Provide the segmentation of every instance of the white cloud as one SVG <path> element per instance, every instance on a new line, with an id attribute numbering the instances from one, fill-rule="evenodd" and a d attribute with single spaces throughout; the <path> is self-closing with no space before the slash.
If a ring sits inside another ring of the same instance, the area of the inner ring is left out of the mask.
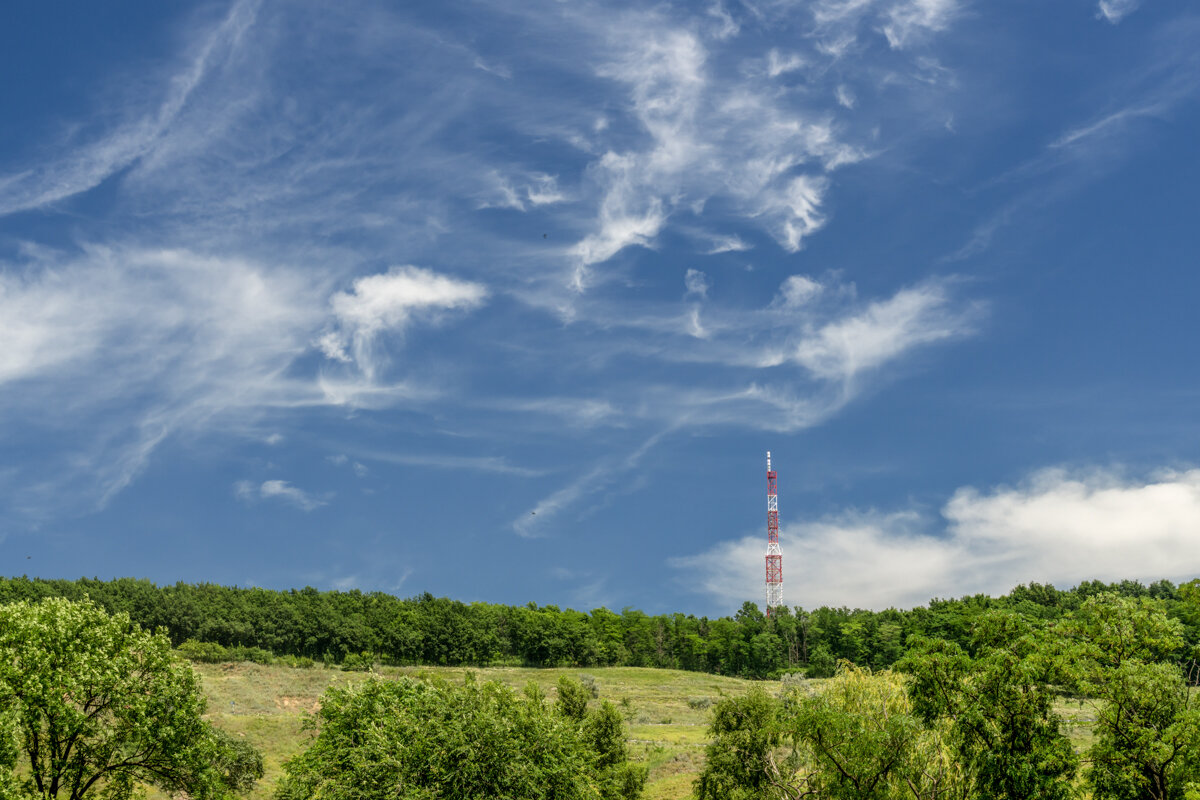
<path id="1" fill-rule="evenodd" d="M 936 32 L 946 29 L 958 10 L 957 0 L 900 0 L 888 11 L 883 31 L 890 45 L 897 49 L 906 47 L 916 38 L 930 32 Z"/>
<path id="2" fill-rule="evenodd" d="M 304 511 L 310 511 L 321 506 L 326 505 L 326 501 L 318 499 L 306 492 L 282 480 L 269 480 L 262 483 L 259 490 L 262 499 L 277 498 L 289 503 Z"/>
<path id="3" fill-rule="evenodd" d="M 824 289 L 821 283 L 803 275 L 793 275 L 786 279 L 780 287 L 780 297 L 784 306 L 791 308 L 798 308 L 806 305 L 820 295 Z"/>
<path id="4" fill-rule="evenodd" d="M 847 109 L 853 109 L 856 102 L 855 94 L 845 85 L 841 84 L 836 87 L 835 94 L 838 104 Z"/>
<path id="5" fill-rule="evenodd" d="M 774 48 L 739 75 L 718 72 L 710 66 L 724 55 L 720 41 L 702 40 L 695 32 L 672 25 L 650 13 L 612 23 L 608 43 L 615 56 L 599 75 L 615 80 L 628 91 L 630 117 L 645 135 L 643 143 L 631 147 L 625 134 L 589 168 L 589 177 L 600 192 L 594 230 L 582 238 L 572 251 L 578 263 L 571 280 L 577 291 L 589 287 L 593 265 L 607 261 L 628 246 L 650 246 L 680 210 L 699 215 L 711 197 L 722 197 L 735 215 L 758 220 L 786 250 L 794 252 L 827 221 L 822 209 L 832 171 L 868 157 L 863 148 L 847 140 L 829 108 L 815 108 L 796 102 L 770 79 L 796 71 L 816 81 L 824 79 L 826 57 Z M 901 18 L 902 28 L 937 27 L 944 21 L 948 0 L 943 0 L 923 13 Z M 745 248 L 744 243 L 735 237 L 717 244 L 709 253 Z M 829 89 L 842 103 L 854 104 L 848 88 Z"/>
<path id="6" fill-rule="evenodd" d="M 786 73 L 798 70 L 808 65 L 807 60 L 799 54 L 793 53 L 785 55 L 778 50 L 773 48 L 768 52 L 767 63 L 767 74 L 773 78 Z"/>
<path id="7" fill-rule="evenodd" d="M 484 198 L 479 204 L 479 208 L 509 208 L 520 211 L 526 211 L 528 206 L 542 206 L 565 202 L 568 197 L 558 188 L 557 177 L 542 173 L 533 173 L 522 179 L 513 179 L 504 177 L 497 171 L 493 170 L 490 174 L 491 186 L 483 191 Z"/>
<path id="8" fill-rule="evenodd" d="M 540 173 L 530 176 L 530 181 L 524 187 L 527 199 L 532 205 L 537 206 L 560 203 L 567 200 L 566 195 L 558 188 L 557 177 Z"/>
<path id="9" fill-rule="evenodd" d="M 44 480 L 58 488 L 63 480 L 89 480 L 102 499 L 125 487 L 158 444 L 172 431 L 200 426 L 224 411 L 318 401 L 316 388 L 293 384 L 282 373 L 306 348 L 310 332 L 321 323 L 321 283 L 293 273 L 240 260 L 205 257 L 183 251 L 92 248 L 75 257 L 52 255 L 0 271 L 0 365 L 0 405 L 10 420 L 27 419 L 61 430 L 79 428 L 64 459 Z M 93 492 L 78 488 L 70 493 L 95 499 Z M 47 407 L 58 410 L 52 418 L 45 415 Z M 114 408 L 128 412 L 114 417 Z"/>
<path id="10" fill-rule="evenodd" d="M 829 380 L 847 380 L 864 371 L 876 368 L 917 346 L 967 334 L 972 330 L 972 309 L 965 312 L 950 308 L 944 287 L 938 284 L 925 285 L 902 290 L 888 300 L 873 303 L 862 313 L 826 324 L 801 341 L 795 348 L 793 359 L 816 375 Z"/>
<path id="11" fill-rule="evenodd" d="M 1161 108 L 1157 104 L 1148 106 L 1142 105 L 1126 108 L 1108 115 L 1093 123 L 1068 131 L 1049 145 L 1050 149 L 1059 149 L 1073 145 L 1081 140 L 1087 139 L 1105 133 L 1110 133 L 1119 128 L 1128 120 L 1148 116 L 1152 116 L 1160 112 Z"/>
<path id="12" fill-rule="evenodd" d="M 265 481 L 258 485 L 246 480 L 237 481 L 234 485 L 234 492 L 236 497 L 245 502 L 250 503 L 262 499 L 277 499 L 307 512 L 328 504 L 327 500 L 318 498 L 282 480 L 274 479 Z"/>
<path id="13" fill-rule="evenodd" d="M 336 324 L 322 335 L 318 342 L 320 349 L 330 358 L 343 361 L 353 360 L 369 378 L 373 378 L 380 368 L 381 356 L 376 350 L 377 339 L 383 332 L 400 332 L 415 313 L 432 311 L 471 309 L 481 304 L 488 293 L 481 284 L 450 278 L 419 267 L 404 266 L 394 268 L 386 274 L 368 276 L 355 279 L 352 292 L 339 292 L 332 297 L 330 303 Z"/>
<path id="14" fill-rule="evenodd" d="M 28 504 L 62 509 L 54 495 L 69 495 L 82 504 L 101 504 L 131 483 L 166 437 L 181 431 L 237 430 L 261 440 L 255 422 L 270 409 L 336 404 L 387 405 L 423 397 L 422 390 L 398 384 L 382 385 L 367 380 L 345 381 L 331 375 L 293 374 L 292 368 L 311 348 L 312 339 L 325 327 L 350 342 L 362 358 L 377 332 L 402 326 L 414 313 L 471 306 L 483 297 L 483 288 L 413 268 L 358 280 L 352 293 L 337 293 L 332 302 L 323 277 L 240 259 L 205 256 L 190 251 L 91 247 L 73 256 L 46 252 L 0 271 L 0 389 L 0 407 L 10 421 L 25 420 L 45 432 L 46 451 L 58 453 L 27 468 L 23 493 Z M 62 437 L 61 451 L 50 444 L 51 436 Z M 267 443 L 284 441 L 276 432 Z"/>
<path id="15" fill-rule="evenodd" d="M 1200 470 L 1169 471 L 1136 481 L 1103 470 L 1079 475 L 1060 470 L 1041 471 L 1020 487 L 1000 487 L 984 493 L 968 487 L 957 490 L 941 511 L 946 525 L 940 532 L 918 512 L 849 512 L 817 521 L 786 524 L 779 534 L 784 557 L 785 598 L 790 604 L 811 607 L 822 605 L 880 608 L 918 606 L 935 597 L 954 597 L 978 593 L 1001 594 L 1032 580 L 1067 587 L 1085 580 L 1187 580 L 1200 574 L 1200 550 L 1194 546 L 1195 532 L 1200 529 Z M 689 576 L 699 590 L 731 608 L 760 594 L 765 535 L 752 535 L 719 543 L 704 553 L 673 559 L 670 565 Z"/>
<path id="16" fill-rule="evenodd" d="M 685 275 L 685 283 L 686 291 L 685 296 L 693 296 L 701 298 L 706 297 L 710 286 L 706 274 L 702 271 L 689 268 Z"/>
<path id="17" fill-rule="evenodd" d="M 1099 0 L 1098 7 L 1098 15 L 1114 25 L 1120 22 L 1123 18 L 1137 9 L 1140 5 L 1140 0 Z"/>
<path id="18" fill-rule="evenodd" d="M 407 466 L 428 467 L 455 470 L 469 470 L 526 477 L 541 476 L 542 471 L 513 464 L 503 457 L 489 456 L 464 456 L 428 453 L 400 453 L 363 449 L 352 450 L 355 456 L 364 460 Z M 359 466 L 366 470 L 362 464 L 356 462 L 354 466 L 357 474 Z"/>
<path id="19" fill-rule="evenodd" d="M 736 235 L 724 236 L 717 235 L 710 237 L 712 245 L 708 250 L 704 251 L 706 255 L 713 255 L 726 252 L 741 252 L 753 249 L 753 245 L 746 242 Z"/>
<path id="20" fill-rule="evenodd" d="M 822 227 L 826 220 L 820 211 L 820 206 L 829 182 L 825 179 L 813 176 L 801 175 L 791 180 L 784 190 L 769 198 L 763 210 L 779 218 L 779 229 L 777 237 L 788 252 L 797 252 L 801 247 L 804 239 Z"/>

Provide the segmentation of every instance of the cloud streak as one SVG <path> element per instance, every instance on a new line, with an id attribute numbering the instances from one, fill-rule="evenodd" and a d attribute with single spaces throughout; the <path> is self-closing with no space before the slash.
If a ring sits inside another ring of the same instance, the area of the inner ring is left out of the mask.
<path id="1" fill-rule="evenodd" d="M 95 141 L 69 151 L 67 156 L 0 179 L 0 216 L 43 207 L 94 188 L 110 176 L 153 152 L 198 87 L 218 62 L 239 46 L 256 17 L 260 0 L 240 0 L 234 4 L 224 19 L 199 45 L 189 65 L 170 79 L 163 101 L 157 108 L 121 125 L 117 129 Z"/>

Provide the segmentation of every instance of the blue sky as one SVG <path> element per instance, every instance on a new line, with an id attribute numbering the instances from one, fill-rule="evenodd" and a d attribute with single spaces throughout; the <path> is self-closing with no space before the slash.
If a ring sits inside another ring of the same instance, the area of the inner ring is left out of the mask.
<path id="1" fill-rule="evenodd" d="M 1200 574 L 1199 376 L 1200 224 L 1200 12 L 1183 2 L 1125 0 L 983 3 L 960 0 L 837 0 L 688 3 L 237 3 L 24 4 L 8 11 L 0 42 L 0 415 L 0 562 L 5 573 L 373 590 L 508 603 L 723 614 L 762 596 L 766 449 L 778 468 L 786 601 L 795 605 L 904 606 L 1034 581 L 1189 578 Z"/>

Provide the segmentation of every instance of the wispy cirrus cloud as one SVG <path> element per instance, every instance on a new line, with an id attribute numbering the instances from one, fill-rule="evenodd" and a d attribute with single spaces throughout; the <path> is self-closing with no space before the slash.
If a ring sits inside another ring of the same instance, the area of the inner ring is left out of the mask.
<path id="1" fill-rule="evenodd" d="M 860 313 L 824 325 L 797 343 L 793 359 L 820 378 L 850 381 L 864 371 L 876 368 L 919 346 L 971 333 L 977 309 L 961 309 L 950 306 L 944 285 L 935 284 L 902 290 L 887 300 L 873 303 Z M 803 295 L 803 290 L 793 285 L 787 287 L 792 296 Z"/>
<path id="2" fill-rule="evenodd" d="M 563 524 L 559 520 L 562 514 L 582 501 L 610 488 L 623 476 L 636 468 L 650 451 L 669 433 L 669 428 L 651 436 L 622 458 L 608 459 L 596 465 L 574 480 L 542 499 L 533 507 L 512 522 L 512 528 L 520 536 L 526 538 L 536 538 L 548 535 Z"/>
<path id="3" fill-rule="evenodd" d="M 593 267 L 611 259 L 628 246 L 651 246 L 675 217 L 694 216 L 713 197 L 730 203 L 742 218 L 765 229 L 788 252 L 797 252 L 829 219 L 824 208 L 832 172 L 870 157 L 865 139 L 857 141 L 848 126 L 838 124 L 839 113 L 854 108 L 852 89 L 843 82 L 830 84 L 828 105 L 797 101 L 785 83 L 794 76 L 823 83 L 832 54 L 815 49 L 806 53 L 769 48 L 757 69 L 744 68 L 736 78 L 716 68 L 731 40 L 723 35 L 709 35 L 654 12 L 597 23 L 607 34 L 606 49 L 613 54 L 597 73 L 626 88 L 629 120 L 642 135 L 640 144 L 629 146 L 628 127 L 618 128 L 623 146 L 605 145 L 603 135 L 594 144 L 603 153 L 587 170 L 599 196 L 593 231 L 580 240 L 571 252 L 578 262 L 570 281 L 577 291 L 585 290 L 595 278 Z M 904 2 L 822 4 L 814 11 L 819 32 L 853 32 L 866 15 L 877 21 L 892 49 L 902 50 L 949 26 L 958 10 L 956 0 L 913 0 Z M 741 248 L 716 246 L 710 253 Z"/>
<path id="4" fill-rule="evenodd" d="M 659 247 L 665 233 L 681 232 L 714 258 L 750 251 L 757 232 L 793 253 L 829 223 L 838 170 L 873 157 L 876 122 L 862 104 L 841 102 L 867 74 L 815 44 L 837 29 L 902 73 L 924 41 L 952 19 L 948 4 L 866 3 L 820 20 L 799 13 L 794 21 L 814 37 L 778 35 L 774 21 L 729 6 L 694 16 L 685 10 L 613 11 L 587 4 L 549 15 L 542 6 L 479 13 L 513 17 L 540 48 L 494 57 L 479 43 L 385 5 L 257 4 L 242 0 L 217 24 L 190 36 L 186 59 L 147 82 L 165 87 L 148 105 L 140 93 L 113 115 L 79 123 L 101 132 L 93 142 L 67 142 L 56 159 L 5 164 L 0 184 L 0 213 L 34 207 L 56 209 L 111 176 L 113 194 L 101 220 L 82 215 L 76 234 L 83 254 L 3 264 L 11 348 L 0 356 L 0 378 L 30 391 L 1 400 L 25 414 L 50 398 L 72 397 L 82 445 L 63 446 L 53 468 L 28 482 L 49 487 L 95 475 L 105 498 L 129 484 L 164 442 L 183 431 L 200 436 L 309 408 L 427 409 L 436 395 L 446 408 L 484 409 L 504 416 L 504 428 L 537 429 L 566 418 L 577 432 L 606 427 L 749 424 L 791 430 L 817 423 L 849 401 L 844 381 L 938 339 L 970 334 L 967 322 L 948 330 L 959 301 L 947 294 L 893 323 L 890 333 L 910 337 L 883 355 L 861 344 L 875 327 L 849 321 L 872 306 L 848 307 L 835 287 L 802 304 L 803 285 L 792 282 L 788 301 L 751 309 L 716 291 L 734 282 L 714 269 L 654 301 L 614 290 L 627 269 L 616 256 L 632 246 Z M 395 358 L 413 328 L 474 314 L 502 317 L 483 337 L 452 336 L 454 359 L 429 349 Z M 463 456 L 462 465 L 499 474 L 530 469 L 489 457 Z M 497 367 L 520 350 L 523 380 L 495 380 Z M 914 32 L 896 49 L 881 32 L 891 18 Z M 580 382 L 547 388 L 564 364 Z M 548 309 L 565 330 L 551 333 L 541 317 Z M 738 38 L 751 29 L 766 37 L 752 48 Z M 646 362 L 667 370 L 637 374 Z M 63 389 L 91 385 L 81 396 Z"/>
<path id="5" fill-rule="evenodd" d="M 1141 4 L 1141 0 L 1100 0 L 1098 4 L 1098 17 L 1102 18 L 1114 25 L 1118 23 L 1125 17 L 1137 10 Z"/>
<path id="6" fill-rule="evenodd" d="M 1066 587 L 1084 580 L 1161 579 L 1187 580 L 1200 573 L 1200 557 L 1187 544 L 1200 523 L 1200 470 L 1166 470 L 1142 477 L 1131 477 L 1114 470 L 1071 471 L 1052 469 L 1035 473 L 1019 486 L 989 489 L 960 488 L 942 505 L 940 524 L 919 509 L 888 511 L 849 511 L 815 520 L 786 523 L 781 531 L 787 602 L 805 607 L 854 605 L 875 609 L 921 605 L 935 597 L 954 597 L 978 593 L 999 594 L 1031 580 Z M 720 542 L 706 552 L 672 559 L 670 565 L 697 582 L 698 589 L 728 609 L 743 601 L 754 586 L 761 585 L 764 543 L 760 534 Z"/>
<path id="7" fill-rule="evenodd" d="M 102 504 L 136 477 L 158 446 L 169 436 L 255 420 L 268 412 L 342 404 L 385 397 L 390 404 L 421 396 L 421 391 L 378 380 L 380 353 L 365 353 L 375 336 L 408 323 L 415 312 L 469 306 L 482 297 L 482 289 L 415 268 L 361 279 L 357 293 L 332 293 L 328 277 L 234 258 L 206 256 L 186 251 L 93 247 L 74 254 L 44 252 L 0 270 L 0 338 L 7 343 L 0 358 L 0 406 L 10 420 L 24 420 L 47 442 L 65 440 L 60 457 L 26 470 L 25 498 L 69 492 L 81 505 Z M 314 352 L 313 341 L 331 324 L 362 351 L 355 355 L 371 367 L 366 377 L 339 378 L 313 366 L 297 372 L 296 365 Z"/>
<path id="8" fill-rule="evenodd" d="M 196 43 L 189 63 L 169 79 L 161 102 L 155 107 L 130 109 L 126 120 L 94 140 L 78 143 L 70 140 L 60 143 L 57 149 L 66 153 L 0 179 L 0 215 L 42 207 L 94 188 L 111 175 L 153 152 L 177 118 L 198 86 L 207 78 L 214 67 L 239 46 L 247 31 L 255 22 L 260 0 L 237 0 L 220 24 Z"/>

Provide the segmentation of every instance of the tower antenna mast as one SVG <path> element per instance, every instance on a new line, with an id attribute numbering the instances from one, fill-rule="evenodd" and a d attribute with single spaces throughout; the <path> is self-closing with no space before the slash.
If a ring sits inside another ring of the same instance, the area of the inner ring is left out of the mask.
<path id="1" fill-rule="evenodd" d="M 779 546 L 778 525 L 777 473 L 771 468 L 771 453 L 767 450 L 767 522 L 768 544 L 765 560 L 766 570 L 765 597 L 766 613 L 768 617 L 772 616 L 774 609 L 783 605 L 782 553 Z"/>

